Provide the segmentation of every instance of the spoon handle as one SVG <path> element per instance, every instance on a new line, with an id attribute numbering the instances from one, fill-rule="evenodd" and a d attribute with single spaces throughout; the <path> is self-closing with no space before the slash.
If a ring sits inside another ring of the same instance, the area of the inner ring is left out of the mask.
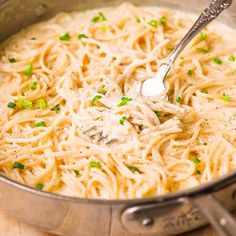
<path id="1" fill-rule="evenodd" d="M 190 41 L 207 25 L 216 18 L 226 9 L 231 5 L 232 1 L 233 0 L 213 0 L 208 8 L 205 9 L 196 22 L 190 30 L 182 40 L 175 48 L 170 54 L 167 59 L 167 63 L 165 64 L 169 64 L 169 67 L 175 61 L 178 56 Z"/>

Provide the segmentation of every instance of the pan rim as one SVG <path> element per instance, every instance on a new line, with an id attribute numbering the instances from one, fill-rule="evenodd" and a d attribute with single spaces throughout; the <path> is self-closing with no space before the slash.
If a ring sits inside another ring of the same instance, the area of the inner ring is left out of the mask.
<path id="1" fill-rule="evenodd" d="M 89 204 L 108 205 L 106 204 L 113 205 L 122 205 L 141 204 L 162 203 L 172 201 L 177 201 L 183 198 L 189 198 L 205 194 L 214 192 L 219 191 L 231 185 L 236 182 L 236 171 L 228 174 L 224 176 L 220 177 L 215 180 L 208 182 L 192 188 L 171 193 L 164 194 L 159 196 L 154 196 L 149 198 L 125 199 L 102 199 L 84 198 L 69 196 L 51 192 L 42 191 L 15 181 L 8 178 L 0 174 L 0 181 L 12 187 L 25 192 L 42 197 L 52 199 L 52 200 L 68 202 L 79 204 Z"/>

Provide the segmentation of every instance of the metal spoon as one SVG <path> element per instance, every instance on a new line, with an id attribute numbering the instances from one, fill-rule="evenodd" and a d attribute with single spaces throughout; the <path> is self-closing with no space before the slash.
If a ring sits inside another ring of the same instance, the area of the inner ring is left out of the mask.
<path id="1" fill-rule="evenodd" d="M 173 64 L 178 56 L 193 38 L 207 25 L 216 18 L 226 9 L 232 4 L 232 0 L 213 0 L 208 8 L 205 9 L 191 29 L 165 60 L 163 62 L 160 66 L 156 77 L 147 80 L 139 84 L 137 88 L 138 92 L 143 96 L 147 96 L 151 97 L 153 96 L 157 96 L 168 99 L 164 83 L 165 79 Z"/>

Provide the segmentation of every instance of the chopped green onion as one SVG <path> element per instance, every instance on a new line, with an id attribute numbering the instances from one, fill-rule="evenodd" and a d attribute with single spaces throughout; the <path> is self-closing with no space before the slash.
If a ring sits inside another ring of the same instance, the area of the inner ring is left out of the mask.
<path id="1" fill-rule="evenodd" d="M 192 159 L 192 161 L 196 164 L 198 164 L 202 161 L 200 159 L 196 158 Z"/>
<path id="2" fill-rule="evenodd" d="M 196 169 L 196 174 L 199 175 L 201 175 L 201 171 L 198 169 L 197 171 Z"/>
<path id="3" fill-rule="evenodd" d="M 37 127 L 46 127 L 46 125 L 45 121 L 40 121 L 42 122 L 35 123 L 34 127 L 36 128 Z"/>
<path id="4" fill-rule="evenodd" d="M 12 167 L 12 168 L 16 169 L 15 168 L 21 169 L 19 170 L 23 170 L 25 166 L 22 164 L 18 162 L 15 162 Z"/>
<path id="5" fill-rule="evenodd" d="M 31 75 L 33 68 L 33 64 L 31 63 L 25 71 L 25 75 L 29 77 Z"/>
<path id="6" fill-rule="evenodd" d="M 121 102 L 116 106 L 120 107 L 126 105 L 128 102 L 134 100 L 132 98 L 124 97 L 122 97 L 121 100 Z"/>
<path id="7" fill-rule="evenodd" d="M 70 40 L 70 36 L 69 33 L 67 33 L 63 35 L 59 38 L 61 41 L 69 41 Z"/>
<path id="8" fill-rule="evenodd" d="M 37 83 L 36 81 L 32 81 L 29 86 L 29 88 L 33 90 L 36 89 Z"/>
<path id="9" fill-rule="evenodd" d="M 141 22 L 140 18 L 136 18 L 136 22 L 138 23 L 142 23 Z"/>
<path id="10" fill-rule="evenodd" d="M 76 176 L 80 175 L 80 171 L 78 170 L 74 170 L 75 175 L 78 175 Z"/>
<path id="11" fill-rule="evenodd" d="M 205 54 L 209 52 L 207 49 L 201 48 L 197 48 L 198 51 Z"/>
<path id="12" fill-rule="evenodd" d="M 191 76 L 193 75 L 193 70 L 188 70 L 188 75 Z"/>
<path id="13" fill-rule="evenodd" d="M 87 38 L 89 37 L 85 34 L 79 34 L 78 37 L 78 39 Z"/>
<path id="14" fill-rule="evenodd" d="M 33 106 L 33 102 L 28 100 L 24 100 L 23 98 L 21 105 L 21 107 L 22 107 L 26 109 L 31 109 Z"/>
<path id="15" fill-rule="evenodd" d="M 102 21 L 106 21 L 107 20 L 103 13 L 101 12 L 99 12 L 99 16 Z"/>
<path id="16" fill-rule="evenodd" d="M 99 28 L 101 31 L 105 32 L 107 30 L 107 26 L 104 22 L 104 24 L 102 24 Z"/>
<path id="17" fill-rule="evenodd" d="M 101 20 L 102 21 L 106 21 L 107 20 L 103 13 L 101 12 L 99 12 L 99 15 L 92 18 L 92 22 L 96 23 L 97 22 Z"/>
<path id="18" fill-rule="evenodd" d="M 58 104 L 52 108 L 51 111 L 56 111 L 57 114 L 60 110 L 60 104 Z"/>
<path id="19" fill-rule="evenodd" d="M 160 18 L 160 24 L 165 25 L 167 22 L 167 18 L 164 16 Z"/>
<path id="20" fill-rule="evenodd" d="M 10 63 L 15 63 L 16 62 L 16 58 L 14 57 L 9 57 L 8 59 Z"/>
<path id="21" fill-rule="evenodd" d="M 39 183 L 36 185 L 36 189 L 41 190 L 43 189 L 44 185 L 45 184 Z"/>
<path id="22" fill-rule="evenodd" d="M 235 60 L 235 56 L 234 55 L 230 55 L 232 56 L 229 56 L 228 60 L 232 62 L 236 61 Z"/>
<path id="23" fill-rule="evenodd" d="M 16 103 L 10 102 L 7 104 L 8 109 L 9 108 L 14 109 L 16 107 Z"/>
<path id="24" fill-rule="evenodd" d="M 23 108 L 23 99 L 18 99 L 16 103 L 16 106 L 19 108 Z"/>
<path id="25" fill-rule="evenodd" d="M 159 23 L 155 20 L 152 20 L 148 22 L 149 25 L 155 28 L 157 28 L 158 24 Z"/>
<path id="26" fill-rule="evenodd" d="M 222 64 L 222 60 L 219 58 L 215 58 L 214 61 L 216 64 L 221 65 Z"/>
<path id="27" fill-rule="evenodd" d="M 177 97 L 176 100 L 177 103 L 181 104 L 182 103 L 182 99 L 179 97 Z"/>
<path id="28" fill-rule="evenodd" d="M 154 111 L 154 112 L 160 121 L 163 117 L 163 116 L 159 111 Z"/>
<path id="29" fill-rule="evenodd" d="M 127 119 L 127 117 L 122 117 L 119 121 L 120 124 L 123 125 L 124 125 L 124 123 Z"/>
<path id="30" fill-rule="evenodd" d="M 94 96 L 94 97 L 92 101 L 92 106 L 95 106 L 95 102 L 101 99 L 103 97 L 101 95 L 98 95 Z"/>
<path id="31" fill-rule="evenodd" d="M 103 85 L 99 87 L 98 92 L 99 93 L 105 95 L 107 91 L 106 91 L 105 87 L 107 86 Z"/>
<path id="32" fill-rule="evenodd" d="M 203 89 L 199 91 L 202 93 L 207 94 L 208 94 L 208 91 Z"/>
<path id="33" fill-rule="evenodd" d="M 91 161 L 90 163 L 90 167 L 93 168 L 101 168 L 101 163 L 97 161 Z"/>
<path id="34" fill-rule="evenodd" d="M 100 17 L 98 16 L 96 16 L 92 18 L 92 22 L 96 23 L 97 22 L 99 21 Z"/>
<path id="35" fill-rule="evenodd" d="M 137 172 L 139 172 L 138 168 L 134 166 L 128 166 L 129 170 L 134 173 Z"/>
<path id="36" fill-rule="evenodd" d="M 46 99 L 41 98 L 36 100 L 38 101 L 37 102 L 38 108 L 43 109 L 47 108 L 47 104 L 45 100 Z"/>
<path id="37" fill-rule="evenodd" d="M 24 91 L 23 93 L 22 91 L 21 96 L 25 96 Z"/>
<path id="38" fill-rule="evenodd" d="M 229 102 L 230 100 L 230 96 L 224 93 L 222 97 L 222 100 L 226 102 Z"/>
<path id="39" fill-rule="evenodd" d="M 208 35 L 201 32 L 200 35 L 200 41 L 202 41 L 206 40 L 207 36 Z"/>

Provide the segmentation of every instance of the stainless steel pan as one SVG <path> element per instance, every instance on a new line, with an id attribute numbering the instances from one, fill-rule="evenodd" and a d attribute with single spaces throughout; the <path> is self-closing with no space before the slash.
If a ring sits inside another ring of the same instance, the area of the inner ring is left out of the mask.
<path id="1" fill-rule="evenodd" d="M 236 172 L 217 180 L 196 188 L 159 197 L 155 197 L 150 199 L 110 201 L 106 200 L 92 200 L 67 197 L 39 191 L 22 185 L 0 176 L 0 208 L 20 219 L 30 224 L 41 228 L 46 231 L 60 235 L 75 236 L 93 235 L 102 236 L 114 235 L 118 236 L 147 235 L 168 235 L 179 234 L 196 228 L 210 222 L 221 235 L 236 235 L 236 224 L 229 212 L 231 210 L 236 208 Z M 25 26 L 53 16 L 56 13 L 60 11 L 82 10 L 105 6 L 117 5 L 123 2 L 122 0 L 117 1 L 111 0 L 0 0 L 0 41 L 2 41 Z M 203 9 L 211 1 L 203 0 L 129 0 L 137 5 L 142 5 L 165 6 L 190 12 L 195 12 L 200 13 Z M 234 1 L 232 5 L 221 18 L 221 20 L 232 27 L 236 27 L 236 2 Z"/>

